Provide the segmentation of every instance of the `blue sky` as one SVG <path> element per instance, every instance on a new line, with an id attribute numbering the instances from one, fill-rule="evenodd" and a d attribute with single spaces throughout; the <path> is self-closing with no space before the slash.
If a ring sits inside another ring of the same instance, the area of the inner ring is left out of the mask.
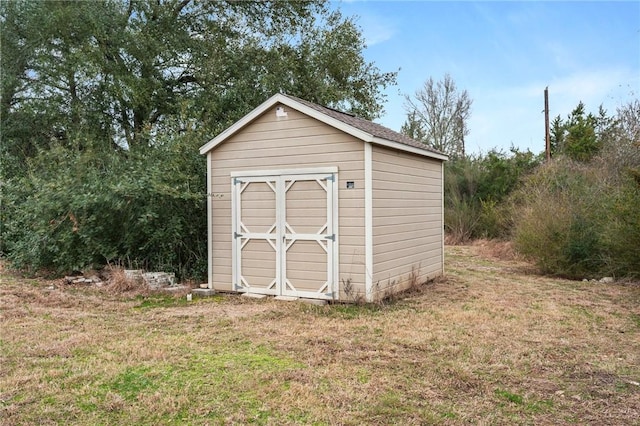
<path id="1" fill-rule="evenodd" d="M 551 118 L 560 114 L 563 118 L 582 100 L 589 111 L 596 113 L 601 103 L 611 115 L 621 105 L 640 97 L 640 1 L 613 2 L 489 2 L 378 1 L 345 1 L 333 3 L 346 16 L 356 16 L 368 46 L 364 53 L 366 60 L 373 62 L 383 71 L 399 70 L 398 85 L 387 89 L 386 114 L 376 121 L 398 131 L 405 119 L 404 94 L 413 94 L 430 76 L 439 81 L 448 72 L 460 90 L 467 90 L 473 102 L 466 147 L 468 152 L 486 152 L 494 147 L 507 151 L 511 145 L 537 153 L 544 150 L 544 88 L 548 85 Z"/>

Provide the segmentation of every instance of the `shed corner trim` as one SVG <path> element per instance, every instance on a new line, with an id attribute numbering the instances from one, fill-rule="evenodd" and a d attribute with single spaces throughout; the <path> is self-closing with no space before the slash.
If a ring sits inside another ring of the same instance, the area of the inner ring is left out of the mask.
<path id="1" fill-rule="evenodd" d="M 364 142 L 364 175 L 365 183 L 364 182 L 365 227 L 365 294 L 367 302 L 372 302 L 374 297 L 373 292 L 373 187 L 372 189 L 373 182 L 372 161 L 373 155 L 371 142 Z"/>

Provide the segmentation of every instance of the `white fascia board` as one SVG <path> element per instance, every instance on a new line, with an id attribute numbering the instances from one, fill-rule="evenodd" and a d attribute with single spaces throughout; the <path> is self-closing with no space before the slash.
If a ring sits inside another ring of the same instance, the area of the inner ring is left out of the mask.
<path id="1" fill-rule="evenodd" d="M 376 144 L 412 153 L 431 158 L 443 161 L 448 161 L 448 156 L 444 154 L 440 154 L 401 143 L 396 142 L 381 138 L 375 137 L 370 140 Z"/>
<path id="2" fill-rule="evenodd" d="M 278 104 L 282 104 L 333 127 L 364 141 L 370 141 L 374 138 L 372 135 L 322 113 L 282 94 L 276 94 L 264 102 L 227 129 L 204 145 L 198 151 L 203 155 L 236 133 L 247 125 L 272 107 Z"/>

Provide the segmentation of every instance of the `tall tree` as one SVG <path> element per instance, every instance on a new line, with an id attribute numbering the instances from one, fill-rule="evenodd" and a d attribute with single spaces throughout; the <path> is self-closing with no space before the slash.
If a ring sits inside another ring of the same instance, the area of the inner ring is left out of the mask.
<path id="1" fill-rule="evenodd" d="M 609 116 L 601 105 L 597 116 L 586 112 L 586 108 L 583 102 L 579 102 L 579 103 L 563 121 L 559 115 L 552 121 L 550 134 L 552 152 L 555 156 L 561 154 L 578 161 L 590 161 L 601 149 L 607 140 L 617 139 L 614 134 L 617 127 L 616 119 Z"/>
<path id="2" fill-rule="evenodd" d="M 203 127 L 213 134 L 228 125 L 275 92 L 283 91 L 373 119 L 382 112 L 382 89 L 395 81 L 395 73 L 384 73 L 363 58 L 364 40 L 353 20 L 329 9 L 324 1 L 302 2 L 257 2 L 174 0 L 143 1 L 109 0 L 90 2 L 54 1 L 7 1 L 0 4 L 1 33 L 3 45 L 1 114 L 4 144 L 12 155 L 30 155 L 38 148 L 48 147 L 53 141 L 82 149 L 91 143 L 113 148 L 143 149 L 154 144 L 154 134 L 196 126 Z M 169 122 L 178 128 L 167 129 Z"/>
<path id="3" fill-rule="evenodd" d="M 405 109 L 407 113 L 407 120 L 403 125 L 401 131 L 409 136 L 453 157 L 463 157 L 465 152 L 464 139 L 468 134 L 468 123 L 472 101 L 466 90 L 459 91 L 455 83 L 449 74 L 445 74 L 443 80 L 435 82 L 431 77 L 425 82 L 423 87 L 415 92 L 414 96 L 405 95 Z"/>
<path id="4" fill-rule="evenodd" d="M 272 95 L 281 91 L 368 118 L 375 118 L 382 112 L 383 88 L 395 82 L 395 73 L 384 73 L 363 58 L 364 40 L 353 20 L 331 9 L 325 0 L 298 2 L 271 1 L 121 0 L 72 1 L 17 0 L 0 2 L 0 32 L 2 52 L 0 59 L 0 174 L 0 250 L 17 266 L 64 270 L 94 263 L 127 259 L 135 264 L 178 271 L 183 275 L 199 275 L 206 269 L 206 209 L 204 163 L 196 148 Z"/>

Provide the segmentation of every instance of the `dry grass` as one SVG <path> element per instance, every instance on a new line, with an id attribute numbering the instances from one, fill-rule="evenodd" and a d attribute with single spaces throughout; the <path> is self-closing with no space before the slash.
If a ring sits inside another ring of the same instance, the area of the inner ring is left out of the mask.
<path id="1" fill-rule="evenodd" d="M 479 245 L 447 247 L 448 279 L 429 284 L 411 296 L 384 306 L 318 306 L 225 296 L 187 303 L 185 299 L 154 295 L 130 297 L 90 288 L 49 288 L 50 282 L 20 279 L 3 273 L 0 288 L 0 417 L 2 424 L 262 424 L 596 424 L 601 425 L 640 424 L 640 288 L 639 284 L 606 285 L 567 281 L 530 275 L 531 266 L 519 260 L 505 260 L 500 248 Z"/>
<path id="2" fill-rule="evenodd" d="M 107 277 L 108 284 L 107 289 L 111 294 L 126 294 L 140 296 L 148 295 L 150 292 L 149 287 L 144 283 L 142 279 L 133 279 L 126 276 L 124 268 L 117 266 L 113 266 L 109 265 L 105 270 L 105 274 Z"/>
<path id="3" fill-rule="evenodd" d="M 477 248 L 478 253 L 482 256 L 492 258 L 499 260 L 513 261 L 524 260 L 516 251 L 512 242 L 508 241 L 480 239 L 473 241 L 472 245 Z"/>

